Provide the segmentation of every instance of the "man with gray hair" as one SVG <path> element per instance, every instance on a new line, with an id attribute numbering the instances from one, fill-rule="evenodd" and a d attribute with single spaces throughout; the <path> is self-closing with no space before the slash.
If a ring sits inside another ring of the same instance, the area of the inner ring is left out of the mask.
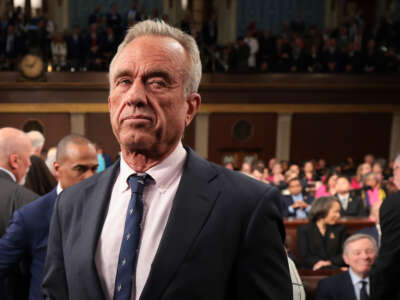
<path id="1" fill-rule="evenodd" d="M 155 300 L 202 299 L 212 300 L 235 299 L 270 300 L 275 299 L 288 300 L 293 298 L 286 254 L 283 245 L 285 232 L 282 219 L 273 203 L 279 200 L 279 191 L 264 183 L 204 160 L 181 142 L 185 128 L 190 124 L 199 109 L 201 98 L 197 92 L 201 77 L 201 64 L 198 47 L 193 37 L 160 21 L 146 20 L 131 27 L 111 63 L 109 75 L 110 85 L 108 104 L 113 132 L 121 148 L 121 159 L 104 171 L 64 191 L 56 201 L 50 230 L 43 288 L 47 299 L 124 300 Z"/>
<path id="2" fill-rule="evenodd" d="M 343 248 L 343 258 L 345 262 L 349 267 L 349 270 L 340 274 L 329 277 L 322 280 L 318 283 L 316 300 L 368 300 L 370 292 L 368 275 L 378 251 L 375 239 L 369 235 L 365 234 L 354 234 L 345 240 Z"/>
<path id="3" fill-rule="evenodd" d="M 42 133 L 38 131 L 29 131 L 27 134 L 31 140 L 32 145 L 33 149 L 33 154 L 30 158 L 31 162 L 31 166 L 26 176 L 26 180 L 25 187 L 26 187 L 41 196 L 50 192 L 56 186 L 57 182 L 55 178 L 47 166 L 45 162 L 41 157 L 41 153 L 45 142 L 45 139 Z"/>
<path id="4" fill-rule="evenodd" d="M 385 198 L 382 204 L 380 210 L 381 244 L 379 254 L 373 267 L 371 273 L 371 299 L 377 300 L 386 299 L 400 299 L 400 286 L 397 279 L 400 278 L 400 191 L 399 191 Z M 394 161 L 393 170 L 393 182 L 396 186 L 398 190 L 400 190 L 400 156 L 399 154 Z"/>
<path id="5" fill-rule="evenodd" d="M 31 140 L 33 150 L 33 154 L 37 156 L 40 156 L 45 142 L 45 139 L 42 133 L 38 131 L 34 130 L 33 131 L 29 131 L 27 134 Z"/>
<path id="6" fill-rule="evenodd" d="M 32 145 L 30 139 L 23 131 L 9 127 L 0 128 L 0 236 L 3 236 L 6 228 L 15 210 L 29 203 L 39 196 L 21 185 L 24 183 L 26 174 L 31 164 L 30 159 L 32 152 Z M 21 275 L 17 267 L 6 283 L 0 281 L 0 299 L 20 299 L 20 292 L 25 289 L 20 285 Z"/>

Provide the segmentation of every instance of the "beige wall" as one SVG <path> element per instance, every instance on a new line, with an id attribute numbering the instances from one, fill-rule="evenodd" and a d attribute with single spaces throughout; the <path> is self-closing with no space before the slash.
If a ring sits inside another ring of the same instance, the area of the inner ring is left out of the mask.
<path id="1" fill-rule="evenodd" d="M 236 4 L 236 0 L 223 0 L 219 1 L 215 1 L 216 8 L 217 12 L 218 32 L 218 43 L 223 45 L 236 40 L 236 10 L 237 6 Z"/>

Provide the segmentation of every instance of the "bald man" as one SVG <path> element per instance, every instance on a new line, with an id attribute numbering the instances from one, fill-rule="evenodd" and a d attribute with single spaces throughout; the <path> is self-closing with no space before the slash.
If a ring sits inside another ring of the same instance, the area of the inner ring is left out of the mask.
<path id="1" fill-rule="evenodd" d="M 32 145 L 28 136 L 23 132 L 15 128 L 5 127 L 0 130 L 0 220 L 0 236 L 3 236 L 8 223 L 12 216 L 14 211 L 37 198 L 38 195 L 20 185 L 24 183 L 26 174 L 31 164 L 30 159 L 32 152 Z M 21 285 L 21 275 L 16 268 L 15 273 L 9 276 L 8 281 L 4 286 L 0 282 L 0 299 L 21 299 L 21 292 L 26 291 Z"/>
<path id="2" fill-rule="evenodd" d="M 50 220 L 53 210 L 54 203 L 59 193 L 63 190 L 95 174 L 98 167 L 97 155 L 95 147 L 90 141 L 82 136 L 73 134 L 65 137 L 58 144 L 56 159 L 54 163 L 55 173 L 58 180 L 58 185 L 53 190 L 18 210 L 14 214 L 4 236 L 0 240 L 0 280 L 7 277 L 11 268 L 17 264 L 25 257 L 30 257 L 30 262 L 29 266 L 30 272 L 30 277 L 29 300 L 42 300 L 44 299 L 41 287 L 43 276 L 44 264 L 47 251 L 47 243 L 49 230 Z"/>

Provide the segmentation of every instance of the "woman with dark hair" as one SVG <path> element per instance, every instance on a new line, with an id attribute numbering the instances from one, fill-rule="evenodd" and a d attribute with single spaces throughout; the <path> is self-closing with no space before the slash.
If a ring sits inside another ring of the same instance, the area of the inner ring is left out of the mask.
<path id="1" fill-rule="evenodd" d="M 332 169 L 328 171 L 323 179 L 323 184 L 317 188 L 316 195 L 315 193 L 315 198 L 332 196 L 336 194 L 336 190 L 335 189 L 337 178 L 339 177 L 339 173 L 336 170 Z"/>
<path id="2" fill-rule="evenodd" d="M 298 252 L 301 259 L 301 263 L 304 268 L 315 270 L 323 268 L 339 268 L 344 265 L 342 257 L 342 245 L 347 236 L 346 230 L 344 226 L 336 223 L 340 217 L 340 212 L 341 206 L 339 200 L 335 197 L 322 197 L 315 200 L 314 201 L 308 215 L 309 219 L 309 224 L 297 228 Z"/>
<path id="3" fill-rule="evenodd" d="M 26 176 L 25 187 L 33 191 L 39 195 L 43 195 L 48 193 L 53 190 L 56 185 L 57 185 L 57 181 L 53 175 L 48 168 L 45 162 L 39 157 L 33 154 L 30 159 L 31 159 L 31 165 L 28 172 Z"/>

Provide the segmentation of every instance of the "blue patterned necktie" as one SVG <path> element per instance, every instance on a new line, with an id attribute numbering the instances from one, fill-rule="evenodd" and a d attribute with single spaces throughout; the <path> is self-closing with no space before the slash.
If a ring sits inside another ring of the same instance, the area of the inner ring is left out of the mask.
<path id="1" fill-rule="evenodd" d="M 150 177 L 149 175 L 140 175 L 135 174 L 128 177 L 128 182 L 131 189 L 132 193 L 126 216 L 124 232 L 120 250 L 114 292 L 114 300 L 129 300 L 131 296 L 133 277 L 135 271 L 138 249 L 140 238 L 140 229 L 143 211 L 142 193 L 146 182 Z"/>
<path id="2" fill-rule="evenodd" d="M 368 285 L 367 281 L 363 281 L 365 280 L 361 281 L 362 285 L 361 289 L 360 290 L 360 300 L 368 300 L 369 298 L 369 296 L 367 292 L 367 283 Z"/>

